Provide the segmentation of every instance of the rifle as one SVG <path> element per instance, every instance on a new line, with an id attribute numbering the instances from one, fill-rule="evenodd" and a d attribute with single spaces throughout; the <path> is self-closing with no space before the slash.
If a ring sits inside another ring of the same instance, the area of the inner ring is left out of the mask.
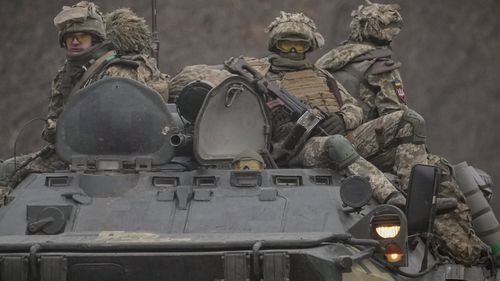
<path id="1" fill-rule="evenodd" d="M 278 149 L 278 155 L 282 156 L 285 155 L 288 157 L 293 156 L 303 145 L 308 139 L 312 132 L 317 128 L 326 135 L 326 134 L 318 125 L 327 117 L 327 114 L 318 110 L 313 110 L 298 99 L 293 95 L 284 90 L 280 89 L 275 83 L 270 82 L 245 61 L 242 56 L 237 58 L 231 58 L 225 62 L 225 67 L 231 72 L 246 78 L 255 85 L 256 90 L 261 93 L 268 96 L 272 101 L 267 103 L 273 107 L 277 105 L 282 105 L 285 110 L 291 115 L 292 120 L 296 120 L 295 125 L 282 144 Z"/>
<path id="2" fill-rule="evenodd" d="M 156 60 L 157 66 L 159 65 L 159 46 L 160 48 L 159 34 L 157 28 L 157 17 L 156 0 L 152 0 L 152 46 L 153 56 Z"/>

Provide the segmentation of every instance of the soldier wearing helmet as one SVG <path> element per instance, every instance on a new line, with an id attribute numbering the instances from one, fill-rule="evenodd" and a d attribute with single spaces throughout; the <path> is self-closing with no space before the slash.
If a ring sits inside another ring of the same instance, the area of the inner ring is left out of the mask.
<path id="1" fill-rule="evenodd" d="M 156 62 L 150 55 L 151 33 L 146 25 L 145 20 L 137 16 L 130 9 L 119 9 L 105 15 L 101 13 L 96 5 L 87 1 L 83 1 L 71 7 L 64 6 L 62 10 L 54 19 L 54 24 L 59 30 L 59 45 L 66 50 L 66 61 L 53 80 L 46 127 L 41 136 L 50 143 L 54 143 L 58 116 L 62 111 L 69 96 L 78 90 L 106 77 L 123 77 L 136 80 L 155 90 L 166 99 L 168 98 L 168 89 L 165 75 L 157 69 Z M 6 186 L 13 187 L 31 172 L 44 172 L 67 169 L 67 164 L 56 156 L 53 145 L 50 145 L 38 152 L 7 160 L 0 165 L 0 186 Z"/>
<path id="2" fill-rule="evenodd" d="M 346 175 L 358 175 L 368 177 L 374 191 L 374 196 L 379 202 L 392 204 L 402 207 L 405 203 L 405 199 L 380 171 L 358 154 L 350 142 L 342 135 L 348 130 L 353 130 L 362 123 L 362 110 L 344 88 L 339 84 L 327 73 L 315 67 L 306 59 L 306 54 L 322 47 L 324 40 L 313 21 L 301 13 L 282 13 L 271 23 L 267 29 L 269 36 L 268 50 L 273 53 L 263 59 L 247 58 L 247 62 L 268 79 L 295 96 L 312 108 L 328 113 L 329 117 L 323 122 L 322 127 L 331 136 L 319 136 L 310 138 L 297 154 L 284 158 L 275 151 L 271 154 L 280 166 L 323 167 L 333 168 Z M 271 107 L 273 123 L 272 139 L 275 147 L 279 147 L 294 124 L 288 114 L 279 106 Z"/>
<path id="3" fill-rule="evenodd" d="M 376 140 L 378 136 L 368 129 L 348 136 L 360 153 L 381 170 L 394 172 L 401 178 L 402 188 L 405 188 L 412 166 L 416 164 L 429 164 L 438 166 L 441 171 L 441 181 L 439 189 L 439 196 L 458 200 L 458 206 L 453 212 L 437 216 L 434 225 L 436 249 L 460 263 L 470 265 L 478 262 L 483 250 L 482 244 L 471 228 L 470 211 L 465 202 L 465 198 L 454 177 L 451 165 L 444 158 L 428 153 L 425 146 L 425 121 L 421 116 L 407 106 L 405 93 L 399 69 L 402 64 L 392 59 L 391 43 L 401 30 L 403 21 L 397 4 L 380 4 L 367 1 L 367 5 L 361 5 L 352 12 L 351 31 L 349 39 L 323 56 L 316 62 L 316 66 L 325 69 L 336 77 L 360 103 L 363 109 L 365 123 L 360 128 L 367 128 L 385 119 L 390 130 L 392 124 L 406 132 L 405 137 L 382 134 L 378 137 L 379 147 L 385 143 L 394 143 L 393 139 L 400 143 L 399 145 L 389 145 L 384 153 L 371 153 L 363 143 L 368 139 Z"/>
<path id="4" fill-rule="evenodd" d="M 246 150 L 236 156 L 233 160 L 231 164 L 232 169 L 237 170 L 248 170 L 259 171 L 265 168 L 265 164 L 264 160 L 260 154 L 255 151 L 250 150 Z"/>
<path id="5" fill-rule="evenodd" d="M 280 16 L 275 19 L 268 27 L 266 30 L 269 34 L 268 50 L 282 57 L 294 60 L 304 60 L 306 53 L 322 48 L 324 44 L 324 37 L 318 32 L 315 24 L 312 20 L 301 13 L 289 13 L 281 12 Z"/>
<path id="6" fill-rule="evenodd" d="M 151 36 L 147 37 L 149 31 L 145 25 L 143 19 L 139 18 L 129 10 L 125 9 L 115 11 L 105 17 L 99 10 L 98 6 L 90 2 L 82 1 L 71 7 L 64 6 L 62 10 L 54 19 L 54 24 L 59 30 L 59 45 L 66 50 L 66 60 L 64 65 L 59 71 L 53 81 L 46 127 L 42 135 L 45 140 L 52 143 L 54 142 L 57 119 L 69 95 L 103 78 L 110 77 L 124 77 L 136 80 L 145 84 L 158 91 L 167 98 L 167 85 L 165 77 L 158 70 L 153 59 L 144 55 L 148 51 L 149 41 Z M 128 41 L 128 46 L 122 43 Z M 139 50 L 137 46 L 142 46 Z"/>

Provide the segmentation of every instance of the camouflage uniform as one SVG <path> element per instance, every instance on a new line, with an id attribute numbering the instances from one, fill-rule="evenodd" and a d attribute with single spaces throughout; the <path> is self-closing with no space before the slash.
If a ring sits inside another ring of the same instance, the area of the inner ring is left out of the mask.
<path id="1" fill-rule="evenodd" d="M 330 72 L 345 85 L 350 92 L 362 105 L 366 123 L 361 127 L 369 127 L 371 123 L 381 119 L 388 118 L 397 123 L 399 112 L 407 112 L 417 114 L 407 107 L 403 84 L 399 70 L 401 63 L 392 60 L 391 40 L 400 32 L 402 20 L 398 5 L 370 4 L 365 6 L 361 6 L 352 13 L 351 32 L 349 40 L 327 53 L 316 62 L 317 66 Z M 477 263 L 480 257 L 483 246 L 478 237 L 473 233 L 471 224 L 470 211 L 466 204 L 464 196 L 452 174 L 452 169 L 446 160 L 438 156 L 426 153 L 425 144 L 416 144 L 407 142 L 398 146 L 394 149 L 389 149 L 378 155 L 372 156 L 366 155 L 360 147 L 355 144 L 361 155 L 365 156 L 378 167 L 385 171 L 391 171 L 389 163 L 394 163 L 393 169 L 403 180 L 409 176 L 412 166 L 418 163 L 435 165 L 441 168 L 441 181 L 439 189 L 439 196 L 456 198 L 459 204 L 457 209 L 450 213 L 442 215 L 436 217 L 434 228 L 437 239 L 435 244 L 439 252 L 452 256 L 455 261 L 468 265 Z M 356 135 L 347 138 L 356 143 L 356 139 L 366 139 L 367 135 Z M 420 127 L 424 127 L 423 119 L 418 117 L 422 123 Z M 419 132 L 424 133 L 424 129 L 420 128 Z M 425 134 L 421 137 L 425 141 Z"/>
<path id="2" fill-rule="evenodd" d="M 0 207 L 5 204 L 5 199 L 8 194 L 11 190 L 11 186 L 10 182 L 17 168 L 23 163 L 27 160 L 34 156 L 32 154 L 29 154 L 21 156 L 15 158 L 11 158 L 0 163 Z"/>
<path id="3" fill-rule="evenodd" d="M 274 82 L 281 88 L 292 94 L 311 107 L 321 110 L 332 115 L 340 115 L 346 130 L 352 130 L 358 127 L 362 122 L 362 110 L 357 104 L 356 100 L 349 95 L 342 85 L 338 84 L 331 76 L 310 64 L 305 58 L 305 54 L 301 56 L 293 54 L 289 57 L 278 50 L 276 46 L 279 40 L 297 40 L 295 39 L 309 40 L 310 44 L 308 51 L 320 48 L 323 44 L 323 39 L 320 34 L 316 32 L 316 27 L 312 21 L 302 14 L 282 13 L 268 28 L 270 38 L 268 48 L 273 54 L 263 59 L 246 59 L 249 63 L 269 80 Z M 312 137 L 297 154 L 284 162 L 277 158 L 278 163 L 283 165 L 309 167 L 328 167 L 337 169 L 345 175 L 356 175 L 368 177 L 374 191 L 374 197 L 380 202 L 384 202 L 398 191 L 377 168 L 357 154 L 351 144 L 341 135 L 322 137 Z M 289 116 L 283 116 L 278 108 L 273 110 L 273 139 L 274 147 L 278 147 L 293 125 Z"/>
<path id="4" fill-rule="evenodd" d="M 57 118 L 61 113 L 68 98 L 74 91 L 87 86 L 96 81 L 108 77 L 123 77 L 139 81 L 155 90 L 163 96 L 165 100 L 168 99 L 168 88 L 165 76 L 157 69 L 155 60 L 150 55 L 151 33 L 145 23 L 144 19 L 136 16 L 133 12 L 127 9 L 120 9 L 102 16 L 95 4 L 84 1 L 70 7 L 65 7 L 53 21 L 60 31 L 59 36 L 61 47 L 64 47 L 63 37 L 67 33 L 77 32 L 90 33 L 94 36 L 92 47 L 84 53 L 76 56 L 68 55 L 65 64 L 58 72 L 53 81 L 46 126 L 41 136 L 50 143 L 55 143 Z M 13 158 L 0 166 L 0 173 L 6 175 L 1 184 L 13 187 L 29 174 L 36 172 L 50 172 L 67 169 L 68 165 L 58 158 L 53 148 L 42 151 L 38 157 L 31 159 L 27 165 L 14 173 L 7 163 L 13 162 Z M 26 155 L 18 157 L 27 160 L 33 155 Z M 99 67 L 95 70 L 91 68 L 94 64 Z"/>
<path id="5" fill-rule="evenodd" d="M 52 90 L 47 118 L 47 126 L 42 136 L 47 141 L 53 143 L 55 139 L 55 131 L 58 117 L 62 111 L 65 103 L 71 94 L 78 90 L 106 77 L 123 77 L 135 80 L 143 83 L 158 91 L 168 100 L 168 88 L 165 76 L 160 73 L 153 58 L 148 55 L 151 38 L 150 32 L 142 19 L 138 17 L 129 10 L 121 9 L 113 12 L 103 17 L 96 6 L 92 3 L 83 1 L 73 6 L 64 8 L 54 20 L 54 24 L 60 29 L 60 41 L 62 48 L 64 35 L 71 32 L 86 32 L 94 35 L 102 41 L 95 44 L 83 54 L 73 55 L 68 54 L 65 64 L 58 72 L 52 83 Z M 85 17 L 84 23 L 79 21 L 80 17 Z M 104 30 L 104 21 L 108 22 Z"/>
<path id="6" fill-rule="evenodd" d="M 145 84 L 156 91 L 167 101 L 169 97 L 168 85 L 167 80 L 167 76 L 159 71 L 156 60 L 151 56 L 152 34 L 146 23 L 144 18 L 138 17 L 132 10 L 125 8 L 121 8 L 104 15 L 107 38 L 113 45 L 113 49 L 117 51 L 121 58 L 127 60 L 131 60 L 139 63 L 135 77 L 130 78 Z"/>

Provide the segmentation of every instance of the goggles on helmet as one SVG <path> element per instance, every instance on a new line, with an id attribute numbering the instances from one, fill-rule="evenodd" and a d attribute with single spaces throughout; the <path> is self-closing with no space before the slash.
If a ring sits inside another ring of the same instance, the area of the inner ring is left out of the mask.
<path id="1" fill-rule="evenodd" d="M 91 42 L 92 40 L 92 35 L 88 33 L 83 33 L 79 32 L 77 33 L 69 33 L 65 35 L 64 35 L 63 39 L 66 44 L 66 46 L 70 45 L 73 40 L 75 39 L 80 43 L 82 44 Z"/>
<path id="2" fill-rule="evenodd" d="M 305 40 L 298 40 L 282 39 L 277 41 L 276 46 L 279 50 L 285 53 L 288 53 L 293 51 L 296 53 L 302 53 L 307 52 L 310 48 L 311 47 L 309 41 Z"/>

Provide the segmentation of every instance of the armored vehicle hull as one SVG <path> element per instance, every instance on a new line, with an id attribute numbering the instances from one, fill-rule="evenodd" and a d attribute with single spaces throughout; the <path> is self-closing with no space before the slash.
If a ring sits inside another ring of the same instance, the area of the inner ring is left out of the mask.
<path id="1" fill-rule="evenodd" d="M 200 114 L 215 116 L 210 110 L 215 110 L 219 117 L 210 119 L 234 129 L 238 126 L 228 124 L 234 117 L 231 107 L 238 107 L 239 97 L 246 103 L 255 103 L 255 111 L 247 110 L 245 115 L 233 121 L 243 126 L 261 126 L 262 138 L 243 135 L 232 136 L 212 134 L 209 141 L 196 134 L 207 131 L 211 124 L 200 122 L 193 132 L 193 157 L 180 156 L 172 142 L 173 137 L 190 135 L 174 109 L 164 104 L 156 93 L 131 80 L 111 77 L 82 90 L 70 100 L 58 123 L 57 156 L 69 164 L 67 169 L 29 175 L 9 194 L 6 205 L 0 209 L 0 280 L 69 280 L 187 280 L 432 280 L 496 280 L 492 272 L 480 267 L 466 267 L 455 264 L 438 264 L 425 250 L 425 245 L 420 238 L 408 238 L 408 216 L 396 207 L 376 204 L 363 186 L 363 181 L 357 178 L 343 179 L 330 169 L 288 169 L 234 170 L 229 164 L 235 153 L 247 146 L 255 145 L 254 149 L 266 144 L 266 113 L 251 86 L 239 78 L 232 78 L 212 90 Z M 228 99 L 217 98 L 236 86 L 242 90 L 231 100 L 231 106 L 217 106 Z M 217 151 L 226 144 L 232 153 Z M 385 227 L 394 231 L 389 234 L 378 231 Z M 120 93 L 125 105 L 115 98 Z M 424 260 L 426 269 L 420 270 Z M 238 142 L 241 138 L 253 140 Z"/>

